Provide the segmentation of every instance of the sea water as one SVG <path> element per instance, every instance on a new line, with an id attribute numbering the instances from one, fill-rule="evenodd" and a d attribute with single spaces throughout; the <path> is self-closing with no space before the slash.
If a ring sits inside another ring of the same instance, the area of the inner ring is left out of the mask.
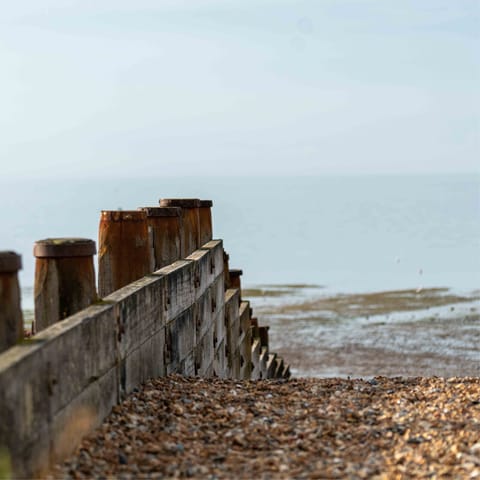
<path id="1" fill-rule="evenodd" d="M 20 178 L 0 178 L 1 221 L 0 250 L 14 250 L 22 255 L 23 265 L 20 277 L 26 324 L 32 320 L 34 266 L 33 243 L 42 238 L 70 236 L 96 239 L 101 209 L 135 209 L 140 206 L 156 206 L 160 197 L 196 197 L 213 200 L 214 237 L 224 239 L 224 247 L 230 255 L 230 267 L 243 269 L 242 285 L 261 323 L 271 325 L 270 348 L 285 358 L 296 376 L 451 375 L 480 375 L 480 303 L 480 175 L 271 177 L 231 177 L 169 178 L 153 175 L 147 178 L 34 179 Z M 436 294 L 452 296 L 442 307 L 434 308 Z M 359 308 L 358 302 L 364 295 L 375 303 Z M 383 294 L 369 293 L 404 289 L 409 291 Z M 312 300 L 319 308 L 304 308 Z M 378 313 L 370 315 L 373 306 Z"/>
<path id="2" fill-rule="evenodd" d="M 404 288 L 448 287 L 467 293 L 480 288 L 480 175 L 429 175 L 278 177 L 229 177 L 167 178 L 160 173 L 144 178 L 0 178 L 0 250 L 14 250 L 22 255 L 23 269 L 20 274 L 24 308 L 31 308 L 34 273 L 33 242 L 43 238 L 69 236 L 97 239 L 101 209 L 135 209 L 140 206 L 156 206 L 161 197 L 196 197 L 213 200 L 214 237 L 224 239 L 224 246 L 231 259 L 231 267 L 243 268 L 243 285 L 303 283 L 321 285 L 338 292 L 374 291 Z"/>

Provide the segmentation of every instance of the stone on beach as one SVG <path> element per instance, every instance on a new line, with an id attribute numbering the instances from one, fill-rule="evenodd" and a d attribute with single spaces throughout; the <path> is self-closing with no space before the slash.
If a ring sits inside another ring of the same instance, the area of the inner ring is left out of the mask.
<path id="1" fill-rule="evenodd" d="M 477 478 L 480 473 L 480 378 L 397 378 L 377 377 L 369 380 L 353 379 L 308 379 L 253 381 L 240 382 L 232 380 L 190 378 L 170 376 L 150 382 L 128 397 L 122 405 L 117 406 L 99 429 L 83 441 L 76 454 L 51 472 L 50 478 L 186 478 L 407 478 L 430 477 Z"/>

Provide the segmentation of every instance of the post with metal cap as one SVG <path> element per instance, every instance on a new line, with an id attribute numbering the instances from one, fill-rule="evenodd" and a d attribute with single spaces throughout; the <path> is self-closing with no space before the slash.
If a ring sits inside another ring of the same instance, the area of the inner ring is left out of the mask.
<path id="1" fill-rule="evenodd" d="M 182 234 L 181 255 L 183 259 L 188 256 L 200 246 L 200 233 L 199 210 L 200 199 L 183 198 L 181 199 L 160 199 L 160 207 L 180 207 L 182 210 Z"/>
<path id="2" fill-rule="evenodd" d="M 99 229 L 99 268 L 98 277 L 100 297 L 104 297 L 130 283 L 146 275 L 151 273 L 151 255 L 146 212 L 140 211 L 102 211 Z"/>
<path id="3" fill-rule="evenodd" d="M 23 338 L 23 319 L 20 298 L 20 290 L 18 278 L 18 272 L 21 268 L 21 256 L 11 251 L 0 251 L 0 352 L 5 350 L 14 345 Z"/>
<path id="4" fill-rule="evenodd" d="M 182 258 L 181 253 L 182 227 L 181 208 L 177 207 L 140 207 L 139 210 L 145 211 L 147 216 L 147 220 L 153 252 L 154 262 L 154 270 L 159 269 L 176 261 Z"/>
<path id="5" fill-rule="evenodd" d="M 34 290 L 35 304 L 35 328 L 37 332 L 87 307 L 97 300 L 95 285 L 95 275 L 93 257 L 96 252 L 96 246 L 93 240 L 81 238 L 52 238 L 34 242 L 34 256 L 36 257 Z"/>
<path id="6" fill-rule="evenodd" d="M 212 217 L 211 208 L 214 203 L 210 200 L 200 200 L 199 207 L 199 216 L 200 234 L 200 238 L 199 247 L 209 242 L 212 238 L 212 232 L 213 234 L 212 225 Z"/>

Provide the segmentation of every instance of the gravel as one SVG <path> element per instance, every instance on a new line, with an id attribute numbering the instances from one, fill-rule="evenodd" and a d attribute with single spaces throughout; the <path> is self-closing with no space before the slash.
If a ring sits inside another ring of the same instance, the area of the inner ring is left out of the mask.
<path id="1" fill-rule="evenodd" d="M 480 377 L 436 378 L 377 377 L 370 379 L 306 379 L 247 381 L 191 378 L 168 376 L 145 384 L 113 410 L 102 426 L 85 439 L 72 457 L 52 470 L 49 477 L 70 479 L 103 478 L 133 479 L 190 478 L 220 479 L 227 478 L 287 479 L 364 478 L 384 479 L 405 478 L 480 478 Z"/>

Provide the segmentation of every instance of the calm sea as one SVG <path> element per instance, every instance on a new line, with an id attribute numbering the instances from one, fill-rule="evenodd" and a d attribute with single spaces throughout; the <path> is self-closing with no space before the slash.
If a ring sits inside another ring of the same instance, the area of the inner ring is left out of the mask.
<path id="1" fill-rule="evenodd" d="M 33 241 L 49 237 L 72 236 L 96 239 L 100 209 L 135 209 L 140 206 L 156 205 L 160 197 L 199 197 L 213 200 L 214 237 L 222 238 L 231 258 L 231 267 L 243 268 L 243 285 L 304 283 L 322 285 L 335 292 L 374 291 L 403 288 L 450 287 L 458 291 L 469 292 L 480 288 L 480 175 L 382 176 L 341 176 L 278 178 L 162 178 L 161 171 L 157 178 L 131 179 L 98 178 L 57 180 L 0 178 L 1 221 L 0 234 L 0 250 L 14 250 L 23 255 L 23 270 L 20 277 L 24 292 L 23 307 L 30 308 L 32 304 L 31 288 L 34 276 Z"/>

